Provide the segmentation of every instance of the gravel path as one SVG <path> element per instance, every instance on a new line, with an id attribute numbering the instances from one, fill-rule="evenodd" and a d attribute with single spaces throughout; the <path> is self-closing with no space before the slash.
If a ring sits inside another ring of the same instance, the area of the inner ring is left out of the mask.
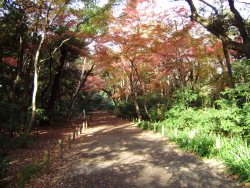
<path id="1" fill-rule="evenodd" d="M 189 153 L 178 150 L 178 146 L 168 141 L 157 134 L 147 131 L 143 131 L 132 123 L 115 117 L 104 112 L 95 112 L 91 126 L 87 131 L 77 142 L 73 147 L 78 151 L 73 154 L 68 164 L 64 167 L 68 169 L 64 175 L 56 180 L 55 183 L 59 187 L 90 188 L 133 188 L 137 187 L 148 188 L 178 188 L 182 187 L 223 188 L 228 188 L 237 187 L 233 180 L 226 177 L 224 167 L 211 160 L 207 161 L 199 159 L 194 155 Z"/>

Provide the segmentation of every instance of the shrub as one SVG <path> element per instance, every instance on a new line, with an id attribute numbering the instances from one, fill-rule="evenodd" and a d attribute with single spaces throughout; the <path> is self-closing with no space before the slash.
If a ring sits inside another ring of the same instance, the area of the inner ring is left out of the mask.
<path id="1" fill-rule="evenodd" d="M 190 138 L 188 135 L 183 136 L 185 137 L 178 137 L 176 140 L 176 141 L 180 146 L 180 148 L 196 153 L 199 156 L 210 158 L 215 153 L 215 149 L 214 144 L 215 143 L 214 138 L 206 136 L 207 135 L 202 135 L 198 137 L 197 136 L 191 139 Z"/>

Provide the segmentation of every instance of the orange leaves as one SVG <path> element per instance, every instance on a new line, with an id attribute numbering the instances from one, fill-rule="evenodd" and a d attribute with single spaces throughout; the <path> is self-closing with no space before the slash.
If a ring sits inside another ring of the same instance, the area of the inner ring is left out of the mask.
<path id="1" fill-rule="evenodd" d="M 97 91 L 101 90 L 104 86 L 104 83 L 102 79 L 98 76 L 91 76 L 93 77 L 88 77 L 88 78 L 84 87 L 82 88 L 85 90 L 89 92 L 92 91 Z"/>
<path id="2" fill-rule="evenodd" d="M 163 12 L 161 8 L 157 13 L 154 3 L 150 5 L 145 1 L 131 1 L 123 10 L 116 18 L 114 17 L 111 23 L 109 32 L 99 41 L 97 55 L 99 58 L 99 64 L 113 77 L 112 82 L 109 78 L 107 83 L 116 85 L 116 93 L 131 93 L 142 88 L 156 90 L 166 89 L 171 85 L 185 85 L 192 74 L 201 75 L 198 71 L 208 52 L 213 53 L 216 47 L 206 48 L 204 46 L 206 36 L 201 34 L 205 32 L 201 30 L 194 22 L 190 22 L 186 16 L 187 10 L 182 7 L 176 9 L 172 8 Z M 117 85 L 121 85 L 122 90 L 118 89 Z M 114 96 L 122 96 L 122 94 L 118 94 Z M 195 31 L 199 28 L 199 32 Z"/>

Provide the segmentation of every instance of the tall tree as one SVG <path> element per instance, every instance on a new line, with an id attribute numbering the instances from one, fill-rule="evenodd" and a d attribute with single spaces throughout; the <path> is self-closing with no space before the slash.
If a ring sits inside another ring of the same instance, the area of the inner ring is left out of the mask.
<path id="1" fill-rule="evenodd" d="M 227 46 L 227 48 L 235 50 L 240 54 L 244 55 L 248 58 L 250 58 L 250 39 L 248 26 L 250 22 L 244 18 L 241 14 L 236 7 L 234 0 L 220 1 L 216 1 L 213 4 L 202 0 L 198 0 L 204 5 L 198 9 L 193 0 L 186 0 L 190 7 L 191 13 L 191 20 L 198 22 L 210 32 L 216 36 L 224 42 Z M 242 6 L 249 6 L 249 3 L 244 3 L 246 4 Z M 209 12 L 204 13 L 203 10 L 208 10 Z M 224 7 L 226 8 L 219 9 L 219 7 Z M 210 13 L 209 17 L 206 15 Z M 227 8 L 225 7 L 229 7 L 229 11 Z M 202 12 L 204 16 L 201 15 Z"/>
<path id="2" fill-rule="evenodd" d="M 235 85 L 233 80 L 230 59 L 228 49 L 236 50 L 239 58 L 243 56 L 250 58 L 250 41 L 249 20 L 243 17 L 243 16 L 237 8 L 234 0 L 220 1 L 209 2 L 202 0 L 198 1 L 203 5 L 199 6 L 195 4 L 193 0 L 185 0 L 188 4 L 190 8 L 191 12 L 191 20 L 199 23 L 210 32 L 220 39 L 222 41 L 225 58 L 228 72 L 228 76 L 230 81 L 229 84 L 231 88 Z M 244 7 L 245 6 L 249 6 L 249 3 L 245 3 Z"/>

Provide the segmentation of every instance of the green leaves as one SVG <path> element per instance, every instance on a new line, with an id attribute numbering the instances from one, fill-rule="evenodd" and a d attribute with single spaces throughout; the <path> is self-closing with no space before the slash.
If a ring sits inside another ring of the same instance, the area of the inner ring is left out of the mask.
<path id="1" fill-rule="evenodd" d="M 240 134 L 244 133 L 246 126 L 241 125 L 242 119 L 245 117 L 241 114 L 241 110 L 237 108 L 223 109 L 217 110 L 219 109 L 210 108 L 206 110 L 196 110 L 192 108 L 188 108 L 187 110 L 177 109 L 171 109 L 165 114 L 167 118 L 165 121 L 170 126 L 181 129 L 198 129 L 208 133 L 212 133 L 218 135 L 234 135 L 240 133 Z"/>

